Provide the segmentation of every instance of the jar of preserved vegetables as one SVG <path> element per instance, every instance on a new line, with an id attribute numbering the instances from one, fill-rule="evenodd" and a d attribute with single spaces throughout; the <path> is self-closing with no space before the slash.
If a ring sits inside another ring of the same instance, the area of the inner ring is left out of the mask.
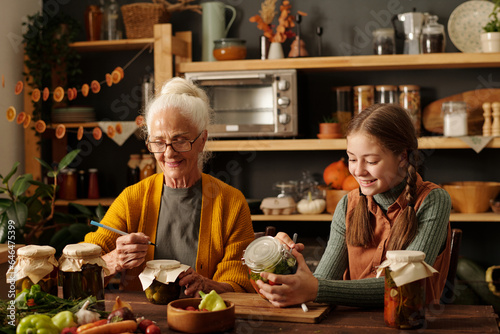
<path id="1" fill-rule="evenodd" d="M 421 128 L 421 108 L 420 91 L 420 87 L 416 85 L 400 85 L 399 88 L 400 92 L 399 101 L 400 106 L 407 110 L 413 122 L 417 136 L 421 135 L 420 134 Z"/>
<path id="2" fill-rule="evenodd" d="M 282 275 L 294 274 L 297 269 L 297 265 L 295 257 L 293 256 L 287 246 L 270 236 L 264 236 L 254 240 L 253 242 L 248 245 L 243 254 L 242 263 L 248 267 L 250 281 L 255 290 L 260 296 L 259 289 L 256 283 L 257 280 L 261 280 L 267 283 L 273 284 L 274 283 L 259 276 L 261 272 L 269 272 Z M 262 294 L 261 297 L 265 298 Z"/>
<path id="3" fill-rule="evenodd" d="M 58 264 L 54 256 L 55 252 L 54 248 L 50 246 L 29 245 L 17 249 L 17 257 L 14 266 L 10 267 L 6 275 L 8 279 L 15 278 L 15 286 L 16 294 L 25 289 L 30 289 L 32 285 L 36 284 L 40 285 L 41 290 L 52 295 L 57 296 L 58 291 L 57 278 Z"/>
<path id="4" fill-rule="evenodd" d="M 139 277 L 147 298 L 151 303 L 158 304 L 167 304 L 174 300 L 179 299 L 181 291 L 178 278 L 179 274 L 189 269 L 189 265 L 180 264 L 180 262 L 175 260 L 152 260 L 147 262 L 145 268 Z"/>
<path id="5" fill-rule="evenodd" d="M 374 85 L 361 85 L 353 87 L 354 91 L 354 113 L 356 114 L 361 112 L 368 107 L 374 104 Z"/>
<path id="6" fill-rule="evenodd" d="M 78 244 L 72 244 L 68 245 L 63 249 L 63 253 L 59 260 L 59 276 L 63 291 L 63 297 L 66 299 L 73 299 L 86 298 L 90 296 L 95 296 L 98 301 L 104 300 L 104 276 L 109 273 L 105 262 L 101 257 L 102 250 L 100 246 L 88 243 L 80 243 Z M 104 309 L 104 302 L 98 303 L 98 307 Z"/>
<path id="7" fill-rule="evenodd" d="M 419 251 L 399 250 L 397 251 L 387 251 L 386 255 L 386 259 L 379 267 L 377 271 L 377 278 L 384 272 L 385 278 L 384 305 L 384 320 L 386 325 L 390 327 L 402 329 L 408 329 L 421 328 L 425 323 L 425 308 L 426 302 L 425 298 L 426 278 L 438 272 L 433 267 L 424 262 L 425 257 L 425 253 Z"/>

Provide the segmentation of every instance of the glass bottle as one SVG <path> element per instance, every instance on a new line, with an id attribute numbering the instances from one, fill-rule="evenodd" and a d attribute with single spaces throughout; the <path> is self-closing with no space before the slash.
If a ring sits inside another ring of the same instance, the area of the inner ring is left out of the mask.
<path id="1" fill-rule="evenodd" d="M 74 169 L 68 169 L 65 180 L 63 186 L 65 189 L 65 195 L 64 199 L 69 200 L 73 200 L 77 199 L 77 179 L 76 170 Z"/>
<path id="2" fill-rule="evenodd" d="M 58 296 L 58 284 L 57 280 L 58 264 L 54 256 L 56 250 L 50 246 L 29 245 L 17 249 L 17 256 L 16 261 L 12 267 L 10 267 L 6 274 L 7 280 L 15 279 L 15 288 L 16 294 L 25 289 L 30 289 L 33 284 L 38 284 L 43 292 Z"/>
<path id="3" fill-rule="evenodd" d="M 425 54 L 426 53 L 441 53 L 445 52 L 445 43 L 446 43 L 444 27 L 442 24 L 437 23 L 439 17 L 435 15 L 430 15 L 427 20 L 427 24 L 422 28 L 421 43 L 421 52 Z"/>
<path id="4" fill-rule="evenodd" d="M 354 113 L 359 113 L 368 107 L 374 104 L 374 85 L 362 85 L 353 87 L 354 91 Z"/>
<path id="5" fill-rule="evenodd" d="M 347 126 L 352 117 L 352 96 L 351 92 L 352 90 L 351 86 L 343 86 L 339 87 L 335 87 L 336 95 L 336 115 L 339 123 L 340 123 L 343 135 L 345 136 L 346 130 L 347 130 Z"/>
<path id="6" fill-rule="evenodd" d="M 450 137 L 467 136 L 468 132 L 467 107 L 466 103 L 462 101 L 451 101 L 442 103 L 443 121 L 443 135 L 446 137 Z"/>
<path id="7" fill-rule="evenodd" d="M 282 275 L 294 274 L 297 269 L 297 264 L 295 258 L 288 249 L 286 245 L 282 244 L 273 237 L 269 236 L 263 236 L 253 241 L 248 245 L 243 254 L 242 263 L 248 267 L 248 270 L 251 284 L 260 296 L 259 289 L 256 283 L 258 279 L 268 282 L 260 276 L 260 272 L 271 272 Z M 262 294 L 261 298 L 265 298 Z"/>
<path id="8" fill-rule="evenodd" d="M 397 103 L 397 86 L 393 85 L 379 85 L 375 86 L 375 103 Z"/>
<path id="9" fill-rule="evenodd" d="M 128 169 L 127 170 L 127 185 L 132 185 L 140 181 L 140 170 L 139 165 L 141 160 L 140 158 L 140 154 L 131 154 L 129 160 L 127 164 Z"/>
<path id="10" fill-rule="evenodd" d="M 154 157 L 150 154 L 143 154 L 140 166 L 140 180 L 142 180 L 156 173 L 156 169 Z"/>
<path id="11" fill-rule="evenodd" d="M 109 272 L 105 262 L 101 257 L 102 250 L 100 246 L 88 243 L 80 243 L 66 245 L 59 260 L 59 271 L 60 279 L 63 291 L 63 295 L 65 299 L 84 299 L 90 296 L 94 296 L 99 300 L 104 300 L 104 279 L 105 275 L 104 271 Z M 104 309 L 104 303 L 98 303 L 99 308 Z"/>
<path id="12" fill-rule="evenodd" d="M 89 179 L 88 182 L 89 183 L 88 188 L 88 198 L 91 199 L 97 199 L 100 197 L 99 190 L 98 173 L 98 169 L 93 168 L 88 170 Z"/>
<path id="13" fill-rule="evenodd" d="M 120 8 L 116 1 L 117 0 L 109 0 L 104 10 L 104 40 L 116 40 L 121 38 L 121 31 L 119 26 L 120 12 Z"/>
<path id="14" fill-rule="evenodd" d="M 87 40 L 92 41 L 101 40 L 102 15 L 102 11 L 100 7 L 96 5 L 90 5 L 86 7 L 85 16 L 85 24 Z"/>
<path id="15" fill-rule="evenodd" d="M 78 171 L 77 196 L 79 198 L 87 198 L 88 186 L 87 178 L 85 170 L 80 170 Z"/>
<path id="16" fill-rule="evenodd" d="M 378 55 L 395 54 L 395 34 L 394 29 L 390 28 L 380 28 L 382 29 L 377 29 L 373 31 L 373 54 Z"/>
<path id="17" fill-rule="evenodd" d="M 400 106 L 407 110 L 413 122 L 415 129 L 417 135 L 420 135 L 421 127 L 421 108 L 420 91 L 420 87 L 416 85 L 400 85 L 399 88 L 400 92 L 399 101 Z"/>

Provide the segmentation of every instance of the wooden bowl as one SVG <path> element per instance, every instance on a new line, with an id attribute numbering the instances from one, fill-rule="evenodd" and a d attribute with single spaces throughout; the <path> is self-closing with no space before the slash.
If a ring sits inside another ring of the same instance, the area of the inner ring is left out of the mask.
<path id="1" fill-rule="evenodd" d="M 490 200 L 495 198 L 500 192 L 500 182 L 465 181 L 460 182 L 452 182 L 441 185 L 450 195 L 452 202 L 453 209 L 457 212 L 464 213 L 480 213 L 488 211 L 490 207 Z"/>
<path id="2" fill-rule="evenodd" d="M 235 324 L 235 306 L 233 302 L 225 301 L 227 308 L 223 310 L 215 311 L 188 311 L 184 309 L 190 305 L 197 309 L 201 299 L 199 298 L 186 298 L 184 299 L 180 299 L 170 302 L 167 307 L 167 322 L 170 329 L 187 333 L 201 333 L 222 332 L 227 331 L 233 328 Z"/>

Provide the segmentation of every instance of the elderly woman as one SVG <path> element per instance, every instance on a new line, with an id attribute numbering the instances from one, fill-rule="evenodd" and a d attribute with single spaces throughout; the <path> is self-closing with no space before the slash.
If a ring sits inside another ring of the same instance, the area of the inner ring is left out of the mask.
<path id="1" fill-rule="evenodd" d="M 197 291 L 240 292 L 251 290 L 247 274 L 241 262 L 242 252 L 254 237 L 249 207 L 242 193 L 238 190 L 209 175 L 201 173 L 205 155 L 204 151 L 211 111 L 208 98 L 204 91 L 182 78 L 173 78 L 165 84 L 160 93 L 149 105 L 145 114 L 148 149 L 154 156 L 163 173 L 154 175 L 124 190 L 110 207 L 101 223 L 131 233 L 123 237 L 102 228 L 85 236 L 85 241 L 100 245 L 104 252 L 103 257 L 112 274 L 125 271 L 122 282 L 126 289 L 140 289 L 139 275 L 148 259 L 174 259 L 192 267 L 181 275 L 179 284 L 185 288 L 185 295 L 195 295 Z M 150 245 L 149 241 L 157 245 Z"/>

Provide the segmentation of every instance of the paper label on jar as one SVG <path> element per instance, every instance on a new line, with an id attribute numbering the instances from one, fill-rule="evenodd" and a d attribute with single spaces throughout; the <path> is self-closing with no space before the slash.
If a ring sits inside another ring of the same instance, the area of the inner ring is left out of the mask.
<path id="1" fill-rule="evenodd" d="M 180 266 L 176 268 L 170 270 L 166 270 L 159 268 L 148 268 L 147 266 L 139 276 L 143 289 L 145 290 L 152 284 L 155 279 L 160 282 L 166 284 L 170 283 L 175 282 L 180 273 L 184 272 L 190 268 L 188 265 L 180 264 Z"/>

